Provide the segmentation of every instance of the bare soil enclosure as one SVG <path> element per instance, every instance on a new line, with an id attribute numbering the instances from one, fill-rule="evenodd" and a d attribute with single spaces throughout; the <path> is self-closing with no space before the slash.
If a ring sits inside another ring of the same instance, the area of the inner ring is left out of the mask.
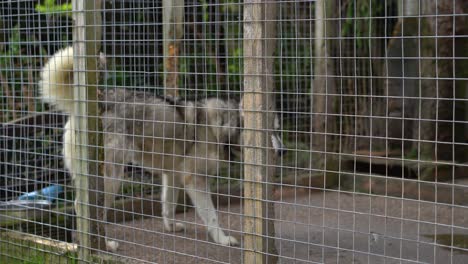
<path id="1" fill-rule="evenodd" d="M 454 206 L 447 204 L 363 194 L 333 191 L 309 191 L 305 188 L 286 189 L 282 192 L 276 191 L 275 213 L 276 245 L 279 256 L 279 263 L 437 263 L 445 263 L 448 259 L 451 263 L 464 264 L 468 256 L 468 209 L 462 206 Z M 144 219 L 119 223 L 106 227 L 112 237 L 119 241 L 120 248 L 116 255 L 128 257 L 125 261 L 131 263 L 242 263 L 242 249 L 219 246 L 208 240 L 206 230 L 195 215 L 194 210 L 190 208 L 187 212 L 177 214 L 176 218 L 186 224 L 186 230 L 180 233 L 169 233 L 163 230 L 162 219 L 158 218 Z M 221 226 L 236 237 L 241 238 L 242 223 L 241 204 L 219 207 Z M 468 180 L 455 182 L 465 187 L 465 206 L 468 202 Z M 460 227 L 454 231 L 452 224 Z"/>

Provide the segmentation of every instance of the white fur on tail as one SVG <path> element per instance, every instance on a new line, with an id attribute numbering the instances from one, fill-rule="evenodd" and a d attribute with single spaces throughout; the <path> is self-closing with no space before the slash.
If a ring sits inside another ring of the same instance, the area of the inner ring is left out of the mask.
<path id="1" fill-rule="evenodd" d="M 45 102 L 55 106 L 57 109 L 72 115 L 65 126 L 64 143 L 63 152 L 64 156 L 65 166 L 70 172 L 73 178 L 75 178 L 75 173 L 72 161 L 75 138 L 73 127 L 73 116 L 74 112 L 73 99 L 73 47 L 67 47 L 55 53 L 54 56 L 50 58 L 41 71 L 39 85 L 41 99 Z M 110 241 L 106 239 L 106 246 L 108 251 L 115 252 L 120 244 L 114 241 Z"/>
<path id="2" fill-rule="evenodd" d="M 67 47 L 55 53 L 53 57 L 50 58 L 46 65 L 42 68 L 40 78 L 39 87 L 42 100 L 55 106 L 59 110 L 60 110 L 73 115 L 74 109 L 72 101 L 73 99 L 73 47 Z"/>

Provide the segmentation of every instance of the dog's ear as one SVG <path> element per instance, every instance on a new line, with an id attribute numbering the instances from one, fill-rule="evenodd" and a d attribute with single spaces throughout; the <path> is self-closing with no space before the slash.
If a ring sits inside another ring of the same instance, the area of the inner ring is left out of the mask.
<path id="1" fill-rule="evenodd" d="M 105 53 L 101 52 L 99 53 L 98 64 L 97 63 L 98 70 L 97 68 L 99 75 L 99 82 L 103 83 L 108 78 L 107 75 L 108 62 Z"/>
<path id="2" fill-rule="evenodd" d="M 240 100 L 239 103 L 239 114 L 241 119 L 245 118 L 244 117 L 244 96 L 242 95 Z"/>
<path id="3" fill-rule="evenodd" d="M 107 58 L 105 54 L 106 53 L 101 52 L 99 53 L 98 66 L 98 70 L 103 71 L 107 70 Z"/>

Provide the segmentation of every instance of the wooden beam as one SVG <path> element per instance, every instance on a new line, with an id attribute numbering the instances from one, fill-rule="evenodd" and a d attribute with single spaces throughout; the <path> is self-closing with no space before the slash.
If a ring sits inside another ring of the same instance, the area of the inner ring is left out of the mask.
<path id="1" fill-rule="evenodd" d="M 22 260 L 26 263 L 38 263 L 36 259 L 40 259 L 41 263 L 76 263 L 77 258 L 76 254 L 78 246 L 76 243 L 72 243 L 62 242 L 51 239 L 33 235 L 25 234 L 21 232 L 11 231 L 2 231 L 0 234 L 0 250 L 8 250 L 8 255 L 0 254 L 0 263 L 19 263 L 18 260 Z M 90 263 L 103 263 L 122 264 L 126 263 L 124 258 L 101 253 L 101 254 L 92 256 Z M 35 256 L 40 256 L 40 258 L 35 258 Z"/>
<path id="2" fill-rule="evenodd" d="M 271 131 L 273 127 L 274 115 L 273 79 L 272 75 L 274 62 L 272 56 L 275 49 L 276 20 L 276 4 L 270 1 L 266 4 L 260 0 L 245 1 L 244 10 L 244 91 L 243 103 L 244 111 L 244 132 L 243 136 L 244 148 L 244 199 L 244 263 L 275 263 L 277 259 L 277 253 L 274 242 L 274 209 L 272 188 L 270 183 L 274 173 L 274 167 L 269 165 L 275 164 L 275 156 L 271 146 Z"/>
<path id="3" fill-rule="evenodd" d="M 164 66 L 164 80 L 165 94 L 167 95 L 178 96 L 178 69 L 180 49 L 180 41 L 183 35 L 184 7 L 184 0 L 163 0 L 163 44 Z"/>
<path id="4" fill-rule="evenodd" d="M 72 4 L 75 24 L 73 35 L 74 63 L 74 105 L 76 116 L 72 116 L 72 125 L 76 130 L 76 141 L 74 145 L 74 152 L 73 165 L 75 177 L 77 228 L 79 244 L 78 252 L 80 261 L 91 262 L 91 250 L 105 249 L 103 225 L 98 222 L 101 217 L 103 200 L 102 193 L 103 188 L 102 177 L 99 177 L 100 173 L 99 162 L 103 157 L 101 149 L 102 143 L 100 132 L 101 125 L 98 116 L 98 107 L 97 84 L 98 80 L 97 65 L 102 30 L 101 25 L 101 0 L 74 0 Z"/>

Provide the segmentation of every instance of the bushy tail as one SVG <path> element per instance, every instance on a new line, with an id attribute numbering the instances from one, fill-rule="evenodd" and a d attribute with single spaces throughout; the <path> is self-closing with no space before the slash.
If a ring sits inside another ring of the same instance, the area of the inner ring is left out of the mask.
<path id="1" fill-rule="evenodd" d="M 55 53 L 53 57 L 51 57 L 45 66 L 41 70 L 39 86 L 41 97 L 44 102 L 54 105 L 57 109 L 70 114 L 74 114 L 73 97 L 73 47 L 67 47 Z"/>

